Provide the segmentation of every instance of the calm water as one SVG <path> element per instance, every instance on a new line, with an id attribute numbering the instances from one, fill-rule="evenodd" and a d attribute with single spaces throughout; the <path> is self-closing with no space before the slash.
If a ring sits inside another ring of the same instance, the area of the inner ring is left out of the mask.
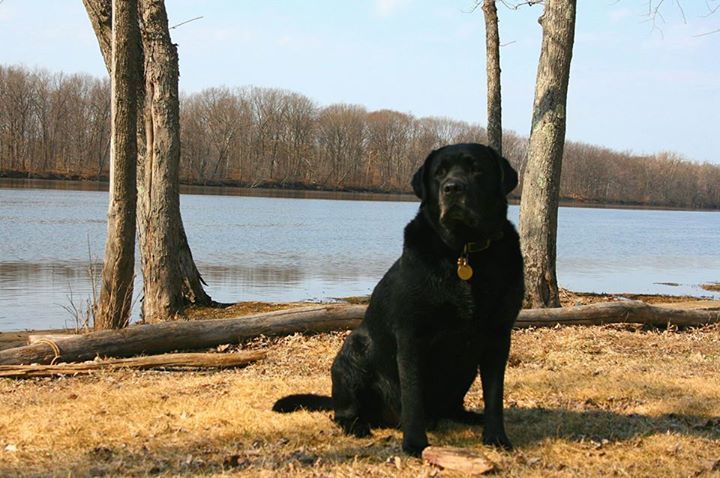
<path id="1" fill-rule="evenodd" d="M 199 267 L 209 285 L 209 293 L 217 301 L 259 300 L 276 301 L 322 300 L 348 296 L 369 294 L 380 277 L 401 252 L 403 226 L 416 214 L 417 202 L 182 194 L 182 212 L 190 244 Z M 713 295 L 697 285 L 720 280 L 720 214 L 709 212 L 560 208 L 558 268 L 560 286 L 579 291 Z M 90 295 L 89 256 L 96 262 L 102 258 L 106 223 L 107 192 L 99 191 L 4 188 L 0 181 L 0 331 L 70 326 L 74 322 L 62 306 L 73 300 L 78 304 Z M 517 223 L 518 208 L 511 207 L 511 219 Z"/>

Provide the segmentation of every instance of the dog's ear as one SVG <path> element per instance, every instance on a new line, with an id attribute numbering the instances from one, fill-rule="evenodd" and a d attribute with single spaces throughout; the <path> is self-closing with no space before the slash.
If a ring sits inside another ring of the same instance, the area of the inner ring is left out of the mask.
<path id="1" fill-rule="evenodd" d="M 430 169 L 430 165 L 436 151 L 432 151 L 428 156 L 420 167 L 413 176 L 411 183 L 413 190 L 417 197 L 423 201 L 425 200 L 426 192 L 426 171 Z"/>
<path id="2" fill-rule="evenodd" d="M 499 161 L 500 173 L 500 178 L 501 188 L 504 195 L 508 194 L 517 186 L 518 182 L 518 175 L 507 159 L 503 157 L 496 153 Z"/>
<path id="3" fill-rule="evenodd" d="M 425 196 L 424 173 L 425 165 L 421 165 L 419 169 L 414 173 L 411 183 L 414 192 L 419 199 L 424 200 Z"/>

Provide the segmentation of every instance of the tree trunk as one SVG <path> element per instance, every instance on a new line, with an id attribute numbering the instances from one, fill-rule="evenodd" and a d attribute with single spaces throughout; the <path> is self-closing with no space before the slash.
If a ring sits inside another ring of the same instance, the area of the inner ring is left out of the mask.
<path id="1" fill-rule="evenodd" d="M 138 231 L 144 276 L 150 268 L 161 268 L 145 277 L 144 287 L 143 314 L 147 321 L 163 320 L 172 315 L 178 306 L 176 296 L 181 298 L 179 304 L 209 305 L 212 301 L 203 288 L 204 283 L 194 261 L 187 239 L 178 206 L 161 212 L 158 203 L 152 203 L 153 199 L 162 197 L 159 191 L 154 191 L 158 181 L 167 182 L 166 178 L 177 177 L 177 164 L 171 164 L 176 158 L 179 162 L 179 148 L 171 160 L 166 160 L 163 151 L 168 145 L 146 145 L 146 124 L 153 125 L 154 130 L 174 124 L 169 115 L 154 121 L 152 117 L 153 109 L 151 99 L 155 97 L 160 101 L 154 108 L 161 113 L 172 114 L 161 101 L 172 101 L 172 95 L 167 90 L 146 92 L 144 86 L 139 91 L 145 100 L 144 117 L 140 117 L 138 123 L 138 211 Z M 154 80 L 146 79 L 146 83 L 152 84 L 156 89 L 156 82 L 175 78 L 175 99 L 177 99 L 177 54 L 167 31 L 167 19 L 162 1 L 141 1 L 142 15 L 152 21 L 165 21 L 161 26 L 149 25 L 143 17 L 143 30 L 149 27 L 159 34 L 159 38 L 148 39 L 147 33 L 143 31 L 144 49 L 150 41 L 153 47 L 174 56 L 174 61 L 166 58 L 168 67 L 175 67 L 170 73 L 154 71 Z M 111 17 L 110 0 L 83 0 L 98 40 L 101 51 L 107 66 L 109 56 L 108 43 Z M 176 249 L 170 250 L 170 254 L 156 254 L 148 261 L 147 256 L 152 253 L 153 243 L 167 242 L 167 238 L 158 237 L 159 231 L 167 231 L 166 225 L 174 225 Z M 176 181 L 174 187 L 162 186 L 161 191 L 176 198 L 167 196 L 162 200 L 169 204 L 179 204 L 179 194 Z M 156 292 L 160 286 L 153 284 L 167 277 L 172 278 L 166 284 L 177 289 L 158 296 Z M 151 165 L 146 151 L 154 151 L 157 160 Z M 179 130 L 175 133 L 159 133 L 160 137 L 179 136 Z M 159 171 L 164 167 L 174 168 L 174 171 Z M 154 131 L 150 131 L 153 138 L 158 138 Z M 179 275 L 180 281 L 173 279 L 174 275 Z M 161 219 L 158 215 L 172 215 Z M 154 229 L 148 235 L 148 228 Z M 179 272 L 173 272 L 177 266 Z"/>
<path id="2" fill-rule="evenodd" d="M 487 81 L 487 131 L 488 145 L 502 155 L 502 119 L 501 96 L 501 73 L 499 51 L 499 39 L 498 18 L 495 0 L 485 0 L 482 7 L 486 29 L 486 59 Z"/>
<path id="3" fill-rule="evenodd" d="M 158 322 L 174 316 L 182 307 L 182 285 L 179 262 L 174 254 L 180 247 L 180 224 L 178 171 L 180 154 L 178 78 L 178 61 L 176 47 L 170 41 L 166 12 L 162 0 L 140 0 L 142 23 L 142 36 L 145 65 L 145 149 L 143 186 L 139 190 L 139 222 L 142 232 L 142 262 L 144 283 L 143 316 L 146 322 Z"/>
<path id="4" fill-rule="evenodd" d="M 139 35 L 137 17 L 137 5 L 135 0 L 114 0 L 112 6 L 114 13 L 112 23 L 111 98 L 111 158 L 107 237 L 102 275 L 100 298 L 96 307 L 94 325 L 96 329 L 121 328 L 128 324 L 133 291 L 136 221 L 136 164 L 137 146 L 136 141 L 137 107 L 135 92 L 139 79 L 138 63 Z"/>
<path id="5" fill-rule="evenodd" d="M 521 199 L 520 218 L 520 234 L 525 266 L 525 307 L 559 307 L 558 290 L 556 272 L 556 244 L 560 178 L 566 126 L 566 103 L 575 27 L 576 0 L 547 0 L 539 21 L 543 29 L 542 47 L 538 69 L 531 131 L 528 149 L 528 157 Z"/>

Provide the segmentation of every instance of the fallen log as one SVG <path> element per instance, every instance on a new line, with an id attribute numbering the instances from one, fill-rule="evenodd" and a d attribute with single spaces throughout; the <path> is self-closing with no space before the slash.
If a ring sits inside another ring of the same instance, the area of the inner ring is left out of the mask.
<path id="1" fill-rule="evenodd" d="M 30 344 L 47 341 L 52 341 L 57 342 L 72 337 L 78 334 L 66 333 L 45 333 L 43 334 L 29 334 L 27 337 L 27 343 Z"/>
<path id="2" fill-rule="evenodd" d="M 27 364 L 36 363 L 47 364 L 61 360 L 67 362 L 91 360 L 98 356 L 107 357 L 121 357 L 214 347 L 224 343 L 238 342 L 261 335 L 270 336 L 280 336 L 295 333 L 318 333 L 355 328 L 363 318 L 366 305 L 325 305 L 299 309 L 292 309 L 235 318 L 195 321 L 179 321 L 129 327 L 125 329 L 101 331 L 67 338 L 57 342 L 44 341 L 26 346 L 0 351 L 0 364 Z M 621 301 L 566 308 L 548 309 L 528 309 L 521 312 L 516 324 L 517 328 L 538 327 L 551 327 L 557 325 L 598 325 L 616 323 L 633 323 L 663 326 L 670 324 L 680 326 L 695 326 L 720 322 L 720 311 L 685 310 L 654 307 L 639 301 Z"/>
<path id="3" fill-rule="evenodd" d="M 44 341 L 20 347 L 0 351 L 0 365 L 39 364 L 93 360 L 97 357 L 124 357 L 165 353 L 177 350 L 187 350 L 209 348 L 226 343 L 235 343 L 261 335 L 278 336 L 309 332 L 326 332 L 357 327 L 364 315 L 365 305 L 323 305 L 296 309 L 291 309 L 236 318 L 194 321 L 178 321 L 132 326 L 118 330 L 106 330 L 65 338 L 56 342 Z"/>
<path id="4" fill-rule="evenodd" d="M 114 359 L 91 361 L 80 363 L 49 365 L 0 365 L 0 378 L 20 378 L 43 377 L 59 375 L 69 375 L 88 374 L 94 371 L 103 370 L 132 369 L 193 369 L 242 367 L 266 357 L 266 353 L 262 351 L 241 351 L 236 353 L 176 353 L 120 359 Z"/>
<path id="5" fill-rule="evenodd" d="M 630 323 L 657 326 L 664 326 L 673 325 L 682 327 L 703 325 L 720 322 L 720 311 L 675 309 L 649 305 L 641 301 L 628 301 L 606 302 L 574 307 L 535 309 L 528 309 L 522 310 L 515 324 L 516 328 L 543 327 L 550 327 L 558 325 L 600 325 L 618 323 Z"/>

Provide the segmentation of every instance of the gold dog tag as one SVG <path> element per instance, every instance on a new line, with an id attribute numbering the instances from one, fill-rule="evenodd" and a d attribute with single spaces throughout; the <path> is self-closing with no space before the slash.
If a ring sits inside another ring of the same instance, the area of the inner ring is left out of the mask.
<path id="1" fill-rule="evenodd" d="M 460 279 L 466 281 L 470 280 L 473 274 L 473 268 L 469 265 L 466 257 L 460 257 L 458 259 L 457 274 Z"/>

